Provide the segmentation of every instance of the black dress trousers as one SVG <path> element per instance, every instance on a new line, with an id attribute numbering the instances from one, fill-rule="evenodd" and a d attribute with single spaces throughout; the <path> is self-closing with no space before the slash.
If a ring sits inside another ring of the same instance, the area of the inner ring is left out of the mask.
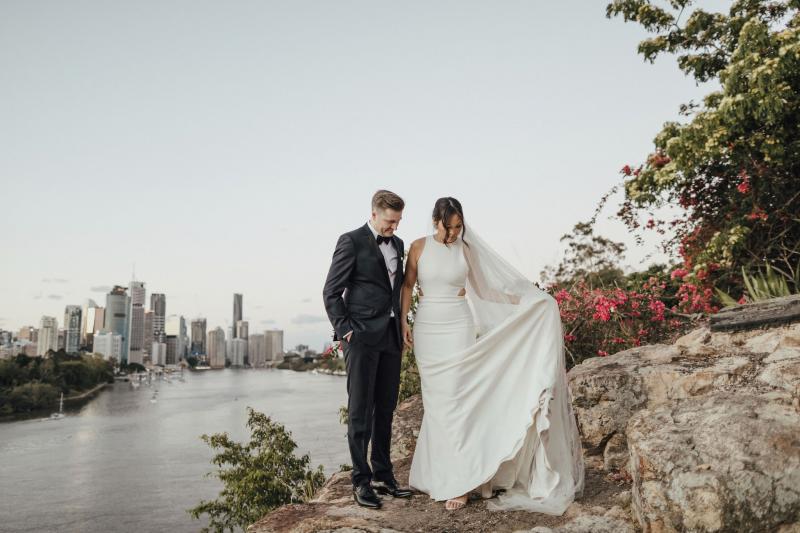
<path id="1" fill-rule="evenodd" d="M 354 487 L 372 480 L 387 481 L 394 477 L 390 457 L 390 444 L 393 413 L 398 399 L 400 378 L 401 352 L 396 317 L 392 317 L 378 345 L 367 345 L 360 342 L 356 332 L 351 338 L 352 342 L 342 341 L 347 377 L 348 405 L 348 443 L 352 461 L 352 480 Z M 370 458 L 371 468 L 367 461 L 367 450 L 371 439 L 372 443 Z"/>

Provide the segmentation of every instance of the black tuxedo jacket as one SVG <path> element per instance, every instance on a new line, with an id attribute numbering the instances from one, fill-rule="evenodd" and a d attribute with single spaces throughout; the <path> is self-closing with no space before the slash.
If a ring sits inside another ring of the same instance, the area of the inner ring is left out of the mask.
<path id="1" fill-rule="evenodd" d="M 403 265 L 404 242 L 397 236 L 392 236 L 392 244 L 397 251 L 397 266 L 393 289 L 390 281 L 384 257 L 379 248 L 375 238 L 366 223 L 358 229 L 342 234 L 338 239 L 323 291 L 323 298 L 327 314 L 335 331 L 334 340 L 342 339 L 345 334 L 352 330 L 351 342 L 362 342 L 368 345 L 378 344 L 385 333 L 390 319 L 390 312 L 394 309 L 398 333 L 397 338 L 402 346 L 400 331 L 400 293 L 404 278 Z"/>

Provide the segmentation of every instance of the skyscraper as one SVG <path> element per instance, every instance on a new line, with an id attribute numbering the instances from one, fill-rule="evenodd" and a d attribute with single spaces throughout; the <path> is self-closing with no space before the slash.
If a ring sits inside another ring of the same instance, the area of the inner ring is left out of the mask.
<path id="1" fill-rule="evenodd" d="M 206 354 L 206 329 L 207 325 L 205 317 L 192 320 L 191 325 L 191 353 L 197 355 Z"/>
<path id="2" fill-rule="evenodd" d="M 165 294 L 159 293 L 151 293 L 150 308 L 153 313 L 153 342 L 164 342 L 163 336 L 164 336 L 166 313 L 166 298 Z"/>
<path id="3" fill-rule="evenodd" d="M 240 320 L 236 323 L 236 333 L 235 338 L 241 338 L 247 340 L 249 335 L 249 325 L 248 321 Z"/>
<path id="4" fill-rule="evenodd" d="M 128 311 L 130 307 L 130 297 L 126 292 L 126 288 L 121 286 L 115 285 L 111 291 L 106 295 L 106 304 L 104 330 L 121 335 L 120 363 L 127 363 L 129 341 L 128 322 Z"/>
<path id="5" fill-rule="evenodd" d="M 83 306 L 81 318 L 80 335 L 80 344 L 83 346 L 87 346 L 91 344 L 91 338 L 87 338 L 87 335 L 94 335 L 94 322 L 95 314 L 94 310 L 97 306 L 96 302 L 91 299 L 86 299 Z"/>
<path id="6" fill-rule="evenodd" d="M 248 364 L 248 344 L 247 342 L 249 334 L 249 326 L 248 322 L 243 320 L 239 320 L 235 325 L 235 338 L 244 340 L 246 342 L 243 344 L 244 353 L 243 364 Z"/>
<path id="7" fill-rule="evenodd" d="M 266 356 L 266 338 L 264 334 L 251 334 L 248 339 L 248 350 L 247 348 L 248 361 L 251 367 L 256 368 L 261 368 L 265 366 Z"/>
<path id="8" fill-rule="evenodd" d="M 128 314 L 128 323 L 129 339 L 128 348 L 129 352 L 127 358 L 129 362 L 143 364 L 144 332 L 144 306 L 146 299 L 146 294 L 145 283 L 140 281 L 131 281 L 129 285 L 130 297 L 130 306 Z"/>
<path id="9" fill-rule="evenodd" d="M 217 328 L 209 332 L 207 338 L 208 340 L 207 345 L 209 364 L 212 368 L 225 368 L 226 350 L 226 340 L 224 330 L 220 327 Z"/>
<path id="10" fill-rule="evenodd" d="M 93 334 L 96 334 L 103 330 L 105 321 L 105 307 L 96 307 L 94 309 L 95 319 L 94 323 Z M 87 323 L 87 328 L 89 327 Z"/>
<path id="11" fill-rule="evenodd" d="M 153 322 L 154 312 L 150 310 L 144 311 L 144 341 L 143 350 L 146 355 L 150 355 L 152 351 L 153 337 Z"/>
<path id="12" fill-rule="evenodd" d="M 266 360 L 272 362 L 282 360 L 284 354 L 283 339 L 283 330 L 265 330 L 266 344 Z"/>
<path id="13" fill-rule="evenodd" d="M 93 353 L 102 355 L 104 359 L 109 359 L 113 357 L 117 361 L 121 360 L 121 351 L 122 339 L 121 335 L 113 333 L 109 331 L 102 331 L 94 334 L 93 339 Z"/>
<path id="14" fill-rule="evenodd" d="M 243 316 L 242 312 L 243 310 L 243 294 L 234 293 L 233 310 L 233 319 L 232 323 L 233 329 L 233 338 L 237 338 L 237 334 L 236 327 L 238 322 L 242 320 Z"/>
<path id="15" fill-rule="evenodd" d="M 176 364 L 185 357 L 186 340 L 188 339 L 187 333 L 186 322 L 183 316 L 177 315 L 171 315 L 166 319 L 165 328 L 165 341 L 167 345 L 167 364 Z"/>
<path id="16" fill-rule="evenodd" d="M 49 350 L 57 351 L 58 335 L 58 325 L 56 317 L 44 316 L 41 319 L 38 335 L 37 346 L 37 355 L 43 356 L 46 355 Z"/>
<path id="17" fill-rule="evenodd" d="M 245 363 L 245 359 L 247 346 L 247 340 L 239 338 L 234 338 L 231 344 L 233 351 L 229 355 L 232 367 L 243 367 Z"/>
<path id="18" fill-rule="evenodd" d="M 67 305 L 65 309 L 64 321 L 65 339 L 65 351 L 68 353 L 77 353 L 81 345 L 81 329 L 82 311 L 80 306 L 76 305 Z"/>

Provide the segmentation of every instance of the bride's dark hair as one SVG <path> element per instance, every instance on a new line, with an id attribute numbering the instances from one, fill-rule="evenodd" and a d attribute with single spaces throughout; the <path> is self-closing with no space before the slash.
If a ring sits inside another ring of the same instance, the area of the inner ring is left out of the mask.
<path id="1" fill-rule="evenodd" d="M 447 247 L 450 237 L 450 229 L 447 223 L 453 215 L 458 215 L 463 225 L 464 221 L 463 209 L 460 202 L 456 199 L 452 197 L 444 197 L 438 199 L 435 204 L 432 215 L 434 228 L 441 220 L 445 228 L 446 232 L 444 243 Z M 462 240 L 466 246 L 470 246 L 463 238 L 466 232 L 466 228 L 462 226 Z"/>

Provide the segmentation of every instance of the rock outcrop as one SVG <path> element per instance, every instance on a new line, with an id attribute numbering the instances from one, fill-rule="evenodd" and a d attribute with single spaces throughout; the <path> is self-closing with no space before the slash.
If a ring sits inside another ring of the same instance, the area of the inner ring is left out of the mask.
<path id="1" fill-rule="evenodd" d="M 697 328 L 671 345 L 654 345 L 622 351 L 610 357 L 590 359 L 570 371 L 570 383 L 576 414 L 587 451 L 602 457 L 605 470 L 623 469 L 632 475 L 632 511 L 643 531 L 772 531 L 800 529 L 800 324 L 785 324 L 786 308 L 794 308 L 795 296 L 776 306 L 775 302 L 738 307 L 743 314 L 757 317 L 757 326 L 765 326 L 765 308 L 781 309 L 778 325 L 753 329 L 754 322 L 735 317 L 736 309 L 725 310 L 727 324 L 735 323 L 744 330 Z"/>
<path id="2" fill-rule="evenodd" d="M 272 512 L 247 530 L 251 533 L 284 532 L 334 532 L 343 533 L 366 532 L 382 533 L 401 532 L 453 532 L 528 531 L 537 526 L 548 528 L 536 531 L 634 531 L 633 522 L 629 509 L 630 501 L 630 480 L 604 471 L 601 462 L 589 457 L 587 465 L 584 497 L 570 506 L 562 517 L 557 517 L 521 511 L 511 512 L 493 512 L 486 509 L 484 501 L 476 497 L 464 508 L 454 512 L 445 510 L 442 503 L 433 501 L 425 494 L 416 494 L 410 499 L 383 498 L 384 506 L 379 511 L 359 507 L 352 499 L 350 472 L 339 472 L 330 477 L 312 501 L 305 504 L 286 505 Z M 396 410 L 393 428 L 392 458 L 396 476 L 401 484 L 407 483 L 410 464 L 422 417 L 422 399 L 417 395 L 400 404 Z"/>
<path id="3" fill-rule="evenodd" d="M 707 324 L 696 329 L 669 345 L 650 345 L 584 361 L 569 372 L 570 389 L 585 448 L 586 486 L 583 497 L 574 502 L 561 517 L 523 512 L 489 512 L 481 499 L 473 499 L 467 507 L 451 513 L 422 493 L 405 500 L 386 497 L 381 511 L 360 508 L 352 500 L 349 471 L 334 474 L 310 503 L 280 507 L 249 528 L 250 533 L 281 532 L 447 532 L 510 531 L 536 533 L 714 531 L 771 531 L 800 533 L 800 328 L 795 311 L 800 309 L 800 296 L 725 310 Z M 396 411 L 392 447 L 396 478 L 405 485 L 422 415 L 422 401 L 417 395 L 402 403 Z"/>

